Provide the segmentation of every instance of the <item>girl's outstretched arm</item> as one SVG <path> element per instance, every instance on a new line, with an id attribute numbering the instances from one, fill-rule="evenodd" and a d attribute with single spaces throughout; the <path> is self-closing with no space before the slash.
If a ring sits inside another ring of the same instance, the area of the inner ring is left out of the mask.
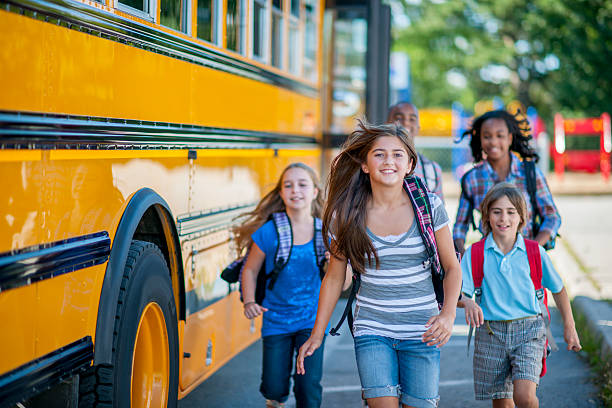
<path id="1" fill-rule="evenodd" d="M 441 348 L 450 338 L 456 314 L 456 308 L 461 286 L 461 271 L 459 263 L 455 254 L 453 243 L 449 227 L 447 225 L 435 232 L 435 236 L 441 263 L 445 271 L 445 278 L 443 282 L 444 292 L 444 304 L 439 315 L 430 318 L 426 325 L 428 329 L 423 336 L 423 342 L 427 342 L 428 346 L 435 345 Z"/>
<path id="2" fill-rule="evenodd" d="M 563 320 L 564 330 L 564 338 L 567 345 L 567 350 L 580 351 L 582 347 L 581 347 L 578 335 L 576 330 L 568 295 L 564 287 L 560 292 L 552 294 L 556 305 L 560 312 Z"/>
<path id="3" fill-rule="evenodd" d="M 305 374 L 304 359 L 313 354 L 315 350 L 319 348 L 324 338 L 326 328 L 342 291 L 345 282 L 347 271 L 347 263 L 346 259 L 342 259 L 332 256 L 329 263 L 328 269 L 322 282 L 319 299 L 316 320 L 310 337 L 300 348 L 297 359 L 296 368 L 296 374 Z"/>
<path id="4" fill-rule="evenodd" d="M 242 273 L 242 281 L 241 279 L 244 313 L 247 318 L 252 319 L 269 310 L 255 302 L 255 294 L 257 277 L 261 267 L 265 259 L 265 254 L 254 242 L 250 248 L 249 255 L 244 266 Z"/>

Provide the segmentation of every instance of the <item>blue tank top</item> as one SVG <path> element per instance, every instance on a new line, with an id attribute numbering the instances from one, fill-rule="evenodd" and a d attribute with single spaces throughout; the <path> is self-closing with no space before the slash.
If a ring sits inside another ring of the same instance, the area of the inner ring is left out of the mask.
<path id="1" fill-rule="evenodd" d="M 319 271 L 316 261 L 313 240 L 303 245 L 293 245 L 289 261 L 285 267 L 280 273 L 273 289 L 266 289 L 266 294 L 262 306 L 269 310 L 263 314 L 262 336 L 266 336 L 293 333 L 300 330 L 313 328 L 316 316 L 321 282 Z M 267 274 L 272 270 L 278 242 L 277 234 L 272 221 L 268 221 L 252 235 L 253 242 L 265 253 L 265 268 Z"/>

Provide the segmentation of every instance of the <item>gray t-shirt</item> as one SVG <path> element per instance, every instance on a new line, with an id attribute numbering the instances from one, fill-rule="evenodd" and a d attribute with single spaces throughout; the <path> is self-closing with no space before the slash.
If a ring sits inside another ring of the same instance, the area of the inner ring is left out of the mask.
<path id="1" fill-rule="evenodd" d="M 354 329 L 354 336 L 376 335 L 399 339 L 420 339 L 426 330 L 425 325 L 429 318 L 439 313 L 431 277 L 431 269 L 425 247 L 415 219 L 408 231 L 402 235 L 381 237 L 374 235 L 369 229 L 367 232 L 377 252 L 380 266 L 377 270 L 374 263 L 370 266 L 366 264 L 365 273 L 361 275 L 361 285 L 356 298 Z M 449 223 L 449 219 L 441 199 L 430 192 L 429 197 L 433 210 L 433 225 L 435 232 Z"/>

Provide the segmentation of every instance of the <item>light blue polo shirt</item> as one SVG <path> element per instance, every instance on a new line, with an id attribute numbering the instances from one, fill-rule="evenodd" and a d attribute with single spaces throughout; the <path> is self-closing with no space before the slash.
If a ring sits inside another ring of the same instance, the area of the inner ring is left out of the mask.
<path id="1" fill-rule="evenodd" d="M 540 314 L 540 309 L 533 284 L 530 277 L 530 269 L 523 236 L 519 234 L 513 248 L 508 254 L 504 255 L 495 242 L 491 233 L 485 240 L 484 259 L 484 276 L 482 288 L 481 306 L 485 320 L 510 320 Z M 553 293 L 559 293 L 563 288 L 563 282 L 553 266 L 549 257 L 541 245 L 539 248 L 542 261 L 542 285 Z M 471 270 L 471 246 L 465 253 L 461 262 L 463 281 L 462 291 L 470 297 L 474 296 L 474 285 Z"/>

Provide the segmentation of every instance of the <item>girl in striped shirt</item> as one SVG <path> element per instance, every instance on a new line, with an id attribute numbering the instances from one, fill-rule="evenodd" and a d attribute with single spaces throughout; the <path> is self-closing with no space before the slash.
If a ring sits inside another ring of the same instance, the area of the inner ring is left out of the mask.
<path id="1" fill-rule="evenodd" d="M 322 343 L 325 330 L 341 292 L 348 260 L 357 273 L 361 273 L 361 285 L 357 295 L 356 314 L 354 323 L 355 349 L 363 396 L 370 407 L 397 407 L 399 401 L 406 407 L 436 407 L 438 403 L 439 365 L 439 348 L 449 340 L 455 316 L 456 302 L 446 302 L 439 312 L 432 282 L 430 261 L 420 234 L 410 198 L 403 188 L 403 179 L 414 171 L 417 158 L 413 143 L 406 129 L 395 125 L 375 126 L 360 121 L 358 129 L 350 135 L 341 152 L 333 161 L 329 176 L 328 196 L 323 219 L 323 233 L 332 237 L 329 249 L 332 254 L 328 270 L 322 284 L 316 321 L 311 335 L 299 351 L 297 373 L 304 373 L 304 358 L 310 356 Z M 448 217 L 441 201 L 435 194 L 429 194 L 433 209 L 433 224 L 440 260 L 445 271 L 444 294 L 446 299 L 458 299 L 461 275 L 448 224 Z"/>

